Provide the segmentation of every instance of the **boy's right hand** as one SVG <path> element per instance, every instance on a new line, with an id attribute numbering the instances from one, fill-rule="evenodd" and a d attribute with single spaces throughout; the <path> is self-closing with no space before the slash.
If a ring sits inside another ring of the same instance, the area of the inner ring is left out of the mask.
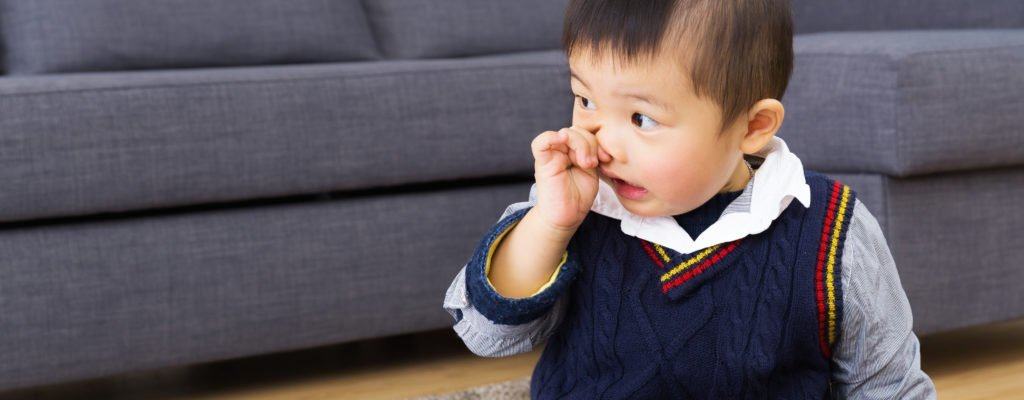
<path id="1" fill-rule="evenodd" d="M 597 167 L 599 163 L 596 138 L 593 133 L 576 127 L 569 127 L 556 131 L 546 131 L 537 136 L 531 144 L 533 155 L 535 159 L 535 177 L 537 189 L 537 202 L 534 208 L 551 228 L 562 231 L 574 232 L 583 221 L 590 210 L 596 197 L 599 183 Z"/>

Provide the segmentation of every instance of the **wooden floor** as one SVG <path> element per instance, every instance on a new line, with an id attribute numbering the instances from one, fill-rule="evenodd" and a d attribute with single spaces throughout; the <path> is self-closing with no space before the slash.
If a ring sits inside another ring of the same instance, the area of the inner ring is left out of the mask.
<path id="1" fill-rule="evenodd" d="M 539 355 L 539 351 L 506 358 L 493 359 L 477 357 L 468 352 L 450 329 L 425 333 L 198 365 L 132 373 L 111 377 L 0 393 L 0 400 L 27 399 L 45 400 L 90 398 L 119 399 L 399 399 L 426 394 L 442 393 L 478 385 L 528 376 Z M 1024 399 L 1024 319 L 922 337 L 922 367 L 935 381 L 941 399 Z"/>

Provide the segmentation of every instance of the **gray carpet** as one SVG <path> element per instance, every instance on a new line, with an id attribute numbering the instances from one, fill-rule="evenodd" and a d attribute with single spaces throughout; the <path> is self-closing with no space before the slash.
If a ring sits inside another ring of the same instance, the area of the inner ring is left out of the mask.
<path id="1" fill-rule="evenodd" d="M 408 400 L 508 400 L 516 400 L 529 399 L 529 389 L 530 377 L 528 376 L 520 379 L 493 384 L 475 387 L 460 391 L 446 394 L 434 395 L 412 398 Z"/>

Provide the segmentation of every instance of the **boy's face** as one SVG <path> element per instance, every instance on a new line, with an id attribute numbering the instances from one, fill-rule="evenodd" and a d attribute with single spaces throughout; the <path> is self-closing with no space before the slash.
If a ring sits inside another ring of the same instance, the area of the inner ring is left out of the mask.
<path id="1" fill-rule="evenodd" d="M 745 118 L 741 118 L 719 138 L 720 110 L 711 100 L 698 98 L 690 87 L 686 73 L 672 56 L 657 55 L 651 63 L 640 63 L 636 66 L 614 65 L 608 51 L 596 59 L 587 51 L 580 51 L 569 59 L 572 90 L 576 96 L 573 111 L 573 125 L 596 135 L 599 157 L 599 178 L 615 188 L 620 201 L 631 213 L 642 216 L 665 216 L 685 213 L 701 205 L 718 192 L 729 190 L 742 190 L 746 183 L 747 171 L 742 159 L 740 144 L 746 130 Z M 637 198 L 624 197 L 607 172 L 644 189 Z"/>

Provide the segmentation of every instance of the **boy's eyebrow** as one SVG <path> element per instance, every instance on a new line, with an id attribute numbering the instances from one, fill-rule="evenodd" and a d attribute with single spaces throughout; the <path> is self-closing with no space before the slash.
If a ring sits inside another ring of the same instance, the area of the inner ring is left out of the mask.
<path id="1" fill-rule="evenodd" d="M 668 104 L 657 99 L 638 92 L 621 91 L 614 94 L 618 95 L 633 98 L 660 108 L 666 111 L 671 111 L 672 109 Z M 580 77 L 570 68 L 570 76 L 576 79 L 589 89 L 589 85 Z"/>
<path id="2" fill-rule="evenodd" d="M 629 97 L 644 102 L 660 108 L 666 111 L 671 111 L 672 109 L 667 103 L 663 102 L 658 99 L 651 97 L 644 95 L 646 94 L 635 92 L 622 91 L 615 93 L 625 97 Z"/>
<path id="3" fill-rule="evenodd" d="M 581 78 L 570 68 L 570 75 L 571 77 L 576 79 L 582 83 L 583 85 L 589 89 L 589 85 L 587 85 L 585 81 Z"/>

